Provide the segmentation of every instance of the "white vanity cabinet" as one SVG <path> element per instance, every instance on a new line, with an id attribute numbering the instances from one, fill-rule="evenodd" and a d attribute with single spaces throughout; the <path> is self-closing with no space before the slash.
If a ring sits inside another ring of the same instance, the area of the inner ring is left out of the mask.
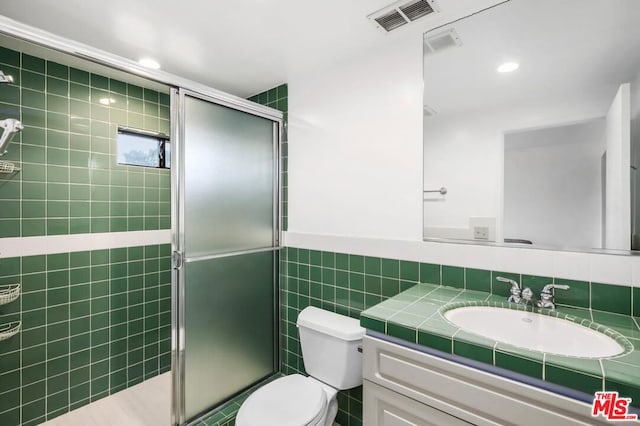
<path id="1" fill-rule="evenodd" d="M 602 417 L 596 418 L 591 417 L 591 405 L 538 388 L 399 345 L 365 335 L 363 344 L 364 404 L 364 426 L 391 426 L 458 425 L 470 424 L 479 425 L 531 425 L 539 426 L 608 424 Z"/>
<path id="2" fill-rule="evenodd" d="M 447 425 L 455 426 L 460 425 L 468 425 L 471 424 L 444 412 L 388 389 L 369 381 L 364 381 L 364 425 L 407 426 L 421 426 L 432 425 L 436 426 Z"/>

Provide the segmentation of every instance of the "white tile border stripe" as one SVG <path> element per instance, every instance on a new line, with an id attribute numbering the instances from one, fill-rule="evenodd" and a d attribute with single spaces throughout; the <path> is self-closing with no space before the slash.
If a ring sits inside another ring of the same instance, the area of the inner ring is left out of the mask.
<path id="1" fill-rule="evenodd" d="M 600 282 L 608 284 L 640 286 L 640 256 L 612 255 L 501 247 L 434 242 L 382 239 L 289 232 L 283 232 L 284 246 L 346 253 L 466 267 L 579 280 Z"/>
<path id="2" fill-rule="evenodd" d="M 114 232 L 48 236 L 0 238 L 0 258 L 5 258 L 36 255 L 84 251 L 161 244 L 171 243 L 171 230 L 154 230 L 148 231 Z"/>

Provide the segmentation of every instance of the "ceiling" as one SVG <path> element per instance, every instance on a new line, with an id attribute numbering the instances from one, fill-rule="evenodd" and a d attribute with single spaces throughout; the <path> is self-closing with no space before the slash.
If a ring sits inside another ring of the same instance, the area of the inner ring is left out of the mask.
<path id="1" fill-rule="evenodd" d="M 157 60 L 165 71 L 239 96 L 246 97 L 288 81 L 292 75 L 321 67 L 328 67 L 363 51 L 384 50 L 385 46 L 420 36 L 424 31 L 501 1 L 497 0 L 436 0 L 441 11 L 387 34 L 375 27 L 366 16 L 390 4 L 391 0 L 326 0 L 322 1 L 278 0 L 244 0 L 224 1 L 183 0 L 179 2 L 166 0 L 142 1 L 121 0 L 99 1 L 75 0 L 55 1 L 43 0 L 0 1 L 0 14 L 12 19 L 135 61 L 144 56 L 149 56 Z"/>
<path id="2" fill-rule="evenodd" d="M 578 96 L 602 100 L 602 113 L 606 112 L 620 84 L 633 81 L 640 74 L 640 2 L 636 0 L 511 0 L 510 2 L 448 26 L 456 29 L 463 45 L 424 56 L 425 103 L 440 115 L 483 110 L 516 105 L 525 101 L 551 99 L 556 103 Z M 501 74 L 496 72 L 498 65 L 507 61 L 516 61 L 521 67 L 513 73 Z"/>

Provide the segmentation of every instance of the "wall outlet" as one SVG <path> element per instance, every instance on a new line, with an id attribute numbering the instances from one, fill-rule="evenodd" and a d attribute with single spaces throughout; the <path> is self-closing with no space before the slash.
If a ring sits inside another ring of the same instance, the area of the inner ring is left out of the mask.
<path id="1" fill-rule="evenodd" d="M 474 239 L 478 239 L 487 240 L 489 239 L 489 227 L 481 226 L 477 226 L 473 228 L 474 232 Z"/>

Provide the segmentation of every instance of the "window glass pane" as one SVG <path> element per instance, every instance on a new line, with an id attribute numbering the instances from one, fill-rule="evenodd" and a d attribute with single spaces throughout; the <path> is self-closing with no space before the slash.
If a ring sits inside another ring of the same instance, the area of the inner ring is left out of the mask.
<path id="1" fill-rule="evenodd" d="M 165 157 L 165 168 L 170 168 L 171 164 L 171 145 L 168 141 L 164 143 Z"/>
<path id="2" fill-rule="evenodd" d="M 129 133 L 118 133 L 117 162 L 121 164 L 125 164 L 154 167 L 159 167 L 160 154 L 159 149 L 159 139 L 154 137 L 142 135 L 137 135 Z"/>

